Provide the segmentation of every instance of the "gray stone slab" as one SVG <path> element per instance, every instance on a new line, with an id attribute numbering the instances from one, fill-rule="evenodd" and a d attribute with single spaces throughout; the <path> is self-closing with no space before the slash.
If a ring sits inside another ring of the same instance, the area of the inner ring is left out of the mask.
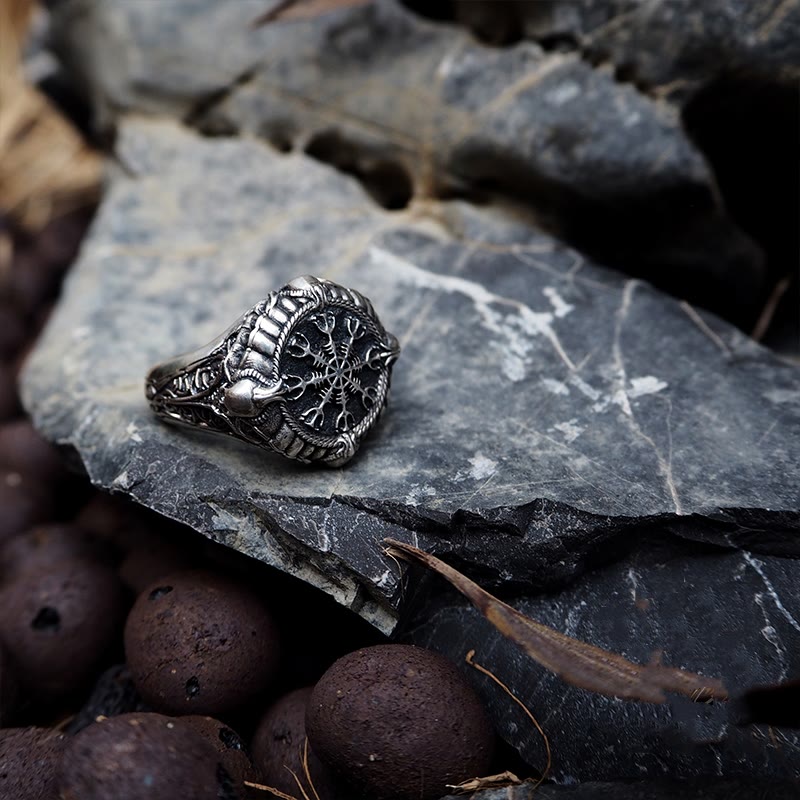
<path id="1" fill-rule="evenodd" d="M 547 760 L 541 734 L 501 689 L 465 664 L 465 654 L 474 648 L 476 662 L 490 669 L 530 709 L 547 734 L 553 754 L 552 778 L 563 785 L 595 780 L 606 781 L 711 777 L 715 778 L 800 781 L 800 731 L 763 725 L 741 726 L 735 703 L 697 704 L 678 696 L 661 705 L 606 698 L 568 685 L 532 661 L 438 580 L 420 585 L 417 602 L 411 589 L 406 602 L 417 611 L 404 622 L 408 641 L 439 651 L 461 667 L 485 699 L 499 733 L 519 750 L 529 763 L 541 769 Z M 750 686 L 784 681 L 800 674 L 800 600 L 797 595 L 798 560 L 685 542 L 663 530 L 646 535 L 621 558 L 617 552 L 611 565 L 598 564 L 574 583 L 554 592 L 505 596 L 512 605 L 533 618 L 570 635 L 617 652 L 644 664 L 659 653 L 664 663 L 721 679 L 734 697 Z"/>
<path id="2" fill-rule="evenodd" d="M 800 4 L 795 0 L 757 0 L 744 4 L 731 0 L 706 0 L 700 4 L 687 0 L 658 0 L 624 5 L 615 1 L 602 3 L 618 12 L 605 24 L 587 32 L 584 46 L 624 67 L 629 78 L 651 88 L 662 87 L 682 98 L 720 77 L 753 78 L 796 85 L 800 75 Z M 581 15 L 581 22 L 584 26 L 591 15 Z"/>
<path id="3" fill-rule="evenodd" d="M 594 63 L 609 63 L 619 70 L 619 78 L 633 83 L 657 96 L 684 99 L 722 76 L 736 80 L 756 79 L 795 85 L 800 77 L 800 4 L 794 0 L 752 0 L 745 4 L 732 0 L 562 0 L 558 2 L 535 2 L 497 3 L 492 0 L 454 0 L 454 17 L 462 23 L 491 41 L 493 32 L 507 38 L 523 37 L 563 51 L 578 51 Z M 416 4 L 425 14 L 426 4 Z"/>
<path id="4" fill-rule="evenodd" d="M 395 570 L 379 553 L 385 535 L 455 554 L 489 585 L 555 587 L 583 572 L 616 542 L 635 541 L 647 527 L 668 526 L 682 537 L 777 554 L 797 553 L 800 435 L 797 373 L 730 327 L 635 281 L 593 265 L 555 240 L 493 212 L 455 201 L 392 214 L 371 203 L 357 182 L 298 154 L 281 156 L 256 141 L 204 139 L 173 122 L 130 119 L 122 127 L 118 152 L 130 171 L 116 174 L 53 317 L 25 370 L 24 401 L 44 435 L 77 450 L 93 480 L 319 586 L 387 631 L 393 626 L 400 597 Z M 364 291 L 402 345 L 388 413 L 352 464 L 341 470 L 310 470 L 236 443 L 170 429 L 151 416 L 143 395 L 143 376 L 152 364 L 211 339 L 270 289 L 310 271 Z"/>

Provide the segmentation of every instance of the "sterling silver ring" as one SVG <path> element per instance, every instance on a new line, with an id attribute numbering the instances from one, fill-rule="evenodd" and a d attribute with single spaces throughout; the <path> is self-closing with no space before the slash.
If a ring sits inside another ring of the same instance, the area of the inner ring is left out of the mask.
<path id="1" fill-rule="evenodd" d="M 369 300 L 359 293 L 323 279 L 305 275 L 272 292 L 209 345 L 193 353 L 175 357 L 151 369 L 146 380 L 146 396 L 154 412 L 165 421 L 231 436 L 306 463 L 319 462 L 331 466 L 341 466 L 354 456 L 363 439 L 379 419 L 387 401 L 392 367 L 400 352 L 398 339 L 384 330 Z"/>

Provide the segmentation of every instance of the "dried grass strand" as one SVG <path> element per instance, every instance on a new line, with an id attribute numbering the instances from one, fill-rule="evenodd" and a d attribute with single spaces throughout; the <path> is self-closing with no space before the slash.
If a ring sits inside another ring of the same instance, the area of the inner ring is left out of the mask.
<path id="1" fill-rule="evenodd" d="M 552 754 L 549 740 L 541 725 L 530 710 L 514 693 L 510 688 L 487 668 L 474 661 L 475 650 L 471 649 L 467 654 L 465 659 L 468 664 L 495 682 L 514 702 L 518 704 L 534 725 L 541 736 L 545 745 L 546 757 L 546 765 L 539 778 L 533 785 L 533 789 L 536 789 L 546 778 L 552 767 Z"/>
<path id="2" fill-rule="evenodd" d="M 0 210 L 10 216 L 22 227 L 34 232 L 53 218 L 93 203 L 98 199 L 102 170 L 102 158 L 87 146 L 82 137 L 36 88 L 26 82 L 21 66 L 21 55 L 34 5 L 33 0 L 13 0 L 0 3 Z"/>

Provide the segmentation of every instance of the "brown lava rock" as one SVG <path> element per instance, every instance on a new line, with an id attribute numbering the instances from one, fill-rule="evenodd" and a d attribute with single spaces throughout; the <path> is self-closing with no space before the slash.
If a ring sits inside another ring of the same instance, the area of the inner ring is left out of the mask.
<path id="1" fill-rule="evenodd" d="M 486 773 L 490 765 L 494 735 L 479 699 L 454 666 L 442 656 L 421 648 L 403 645 L 380 645 L 352 652 L 335 662 L 315 687 L 307 708 L 306 727 L 310 743 L 319 757 L 357 790 L 376 800 L 423 800 L 447 794 L 446 786 Z"/>
<path id="2" fill-rule="evenodd" d="M 300 778 L 309 797 L 314 797 L 314 793 L 308 785 L 302 759 L 306 741 L 305 720 L 307 705 L 312 693 L 312 687 L 295 690 L 285 695 L 269 708 L 259 722 L 252 743 L 253 760 L 260 774 L 262 783 L 290 795 L 298 795 L 298 785 L 290 773 L 293 772 Z M 319 800 L 327 800 L 334 797 L 332 776 L 308 746 L 308 770 Z"/>
<path id="3" fill-rule="evenodd" d="M 0 424 L 0 465 L 7 469 L 32 475 L 44 481 L 59 481 L 68 476 L 63 461 L 56 448 L 42 438 L 27 419 L 21 418 Z"/>
<path id="4" fill-rule="evenodd" d="M 75 524 L 84 529 L 110 539 L 126 552 L 134 545 L 143 532 L 140 511 L 132 502 L 106 492 L 97 492 L 85 504 L 76 517 Z"/>
<path id="5" fill-rule="evenodd" d="M 14 372 L 10 365 L 0 362 L 0 421 L 4 421 L 13 417 L 20 413 L 20 406 L 18 397 Z"/>
<path id="6" fill-rule="evenodd" d="M 0 468 L 0 542 L 6 541 L 36 524 L 44 522 L 51 518 L 53 511 L 53 498 L 33 477 L 12 471 L 6 471 Z"/>
<path id="7" fill-rule="evenodd" d="M 7 726 L 10 718 L 12 718 L 18 701 L 18 679 L 16 667 L 4 646 L 0 645 L 0 728 Z"/>
<path id="8" fill-rule="evenodd" d="M 120 576 L 124 583 L 138 595 L 149 585 L 168 575 L 196 568 L 196 562 L 184 548 L 149 532 L 140 537 L 136 545 L 132 547 L 123 560 L 120 569 Z"/>
<path id="9" fill-rule="evenodd" d="M 19 668 L 20 679 L 35 696 L 45 698 L 59 696 L 80 687 L 91 679 L 97 664 L 117 638 L 124 609 L 124 596 L 122 586 L 115 572 L 107 566 L 89 561 L 72 560 L 25 572 L 0 589 L 0 636 Z"/>
<path id="10" fill-rule="evenodd" d="M 0 304 L 0 359 L 12 359 L 23 346 L 27 337 L 25 326 L 20 315 L 7 304 Z"/>
<path id="11" fill-rule="evenodd" d="M 207 716 L 190 715 L 175 719 L 182 725 L 186 725 L 206 740 L 215 750 L 218 758 L 237 786 L 243 786 L 245 781 L 258 782 L 258 777 L 246 746 L 240 736 L 231 728 L 224 723 L 214 718 Z"/>
<path id="12" fill-rule="evenodd" d="M 270 614 L 256 594 L 240 584 L 208 572 L 190 571 L 168 576 L 148 586 L 138 597 L 125 626 L 126 659 L 137 687 L 145 701 L 155 708 L 169 713 L 222 715 L 259 698 L 269 686 L 278 666 L 278 632 Z"/>
<path id="13" fill-rule="evenodd" d="M 57 771 L 66 743 L 66 737 L 51 729 L 41 728 L 10 728 L 0 730 L 0 797 L 10 800 L 58 800 L 57 779 Z"/>
<path id="14" fill-rule="evenodd" d="M 56 568 L 65 561 L 74 560 L 83 560 L 112 563 L 115 555 L 110 543 L 106 542 L 74 525 L 52 523 L 37 526 L 26 533 L 14 537 L 0 548 L 0 580 L 6 582 L 25 572 L 40 569 Z"/>
<path id="15" fill-rule="evenodd" d="M 208 741 L 177 721 L 159 714 L 139 713 L 122 715 L 93 724 L 74 736 L 66 748 L 60 771 L 59 784 L 62 800 L 175 800 L 183 798 L 194 800 L 235 800 L 242 797 Z"/>

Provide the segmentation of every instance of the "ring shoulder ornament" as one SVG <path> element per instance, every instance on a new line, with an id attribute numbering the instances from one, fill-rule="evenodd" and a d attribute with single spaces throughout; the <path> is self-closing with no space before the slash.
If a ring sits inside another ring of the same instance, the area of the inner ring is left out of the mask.
<path id="1" fill-rule="evenodd" d="M 392 366 L 400 351 L 398 340 L 383 328 L 369 300 L 359 293 L 324 279 L 306 275 L 269 294 L 210 345 L 197 352 L 178 357 L 154 368 L 147 377 L 146 395 L 154 412 L 167 421 L 226 434 L 303 462 L 321 462 L 335 467 L 344 464 L 355 454 L 363 438 L 377 422 L 387 402 Z"/>

